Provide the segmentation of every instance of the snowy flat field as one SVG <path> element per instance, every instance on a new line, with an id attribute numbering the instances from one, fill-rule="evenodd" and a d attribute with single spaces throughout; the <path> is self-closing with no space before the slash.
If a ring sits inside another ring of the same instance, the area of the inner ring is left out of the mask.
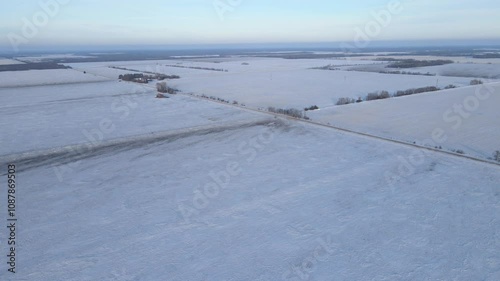
<path id="1" fill-rule="evenodd" d="M 114 139 L 130 136 L 149 134 L 174 129 L 178 129 L 224 123 L 229 121 L 248 120 L 255 117 L 242 111 L 218 105 L 213 105 L 202 101 L 181 96 L 175 96 L 170 99 L 155 99 L 156 93 L 153 89 L 134 84 L 112 81 L 107 82 L 44 86 L 25 88 L 18 88 L 0 89 L 0 96 L 2 100 L 0 107 L 0 127 L 10 134 L 0 134 L 0 155 L 12 154 L 33 151 L 39 149 L 48 149 L 71 145 L 92 143 L 95 138 L 99 143 Z M 110 126 L 115 129 L 101 129 L 101 122 L 106 127 Z"/>
<path id="2" fill-rule="evenodd" d="M 498 110 L 500 103 L 500 83 L 493 83 L 482 86 L 471 86 L 432 93 L 428 93 L 344 106 L 336 106 L 315 111 L 308 114 L 313 120 L 341 127 L 385 137 L 421 144 L 430 143 L 433 147 L 441 146 L 447 150 L 462 150 L 468 154 L 483 158 L 491 157 L 494 151 L 500 150 L 500 110 Z M 446 137 L 445 141 L 435 141 L 433 135 L 437 131 L 443 131 L 437 139 L 441 140 Z"/>
<path id="3" fill-rule="evenodd" d="M 244 280 L 331 280 L 332 276 L 340 280 L 498 280 L 500 276 L 500 223 L 498 219 L 500 168 L 433 153 L 423 154 L 419 150 L 341 133 L 318 127 L 272 120 L 264 124 L 213 132 L 199 131 L 177 135 L 120 150 L 104 149 L 97 154 L 81 155 L 79 160 L 52 158 L 40 165 L 27 160 L 18 166 L 24 171 L 18 173 L 18 197 L 23 219 L 19 221 L 18 252 L 19 273 L 16 280 Z M 421 158 L 413 173 L 399 177 L 400 155 L 411 157 L 416 154 Z M 68 164 L 61 182 L 53 171 L 61 162 Z M 5 273 L 7 264 L 1 262 L 0 270 Z"/>
<path id="4" fill-rule="evenodd" d="M 231 57 L 229 58 L 207 58 L 189 59 L 167 60 L 139 61 L 113 62 L 79 63 L 70 63 L 68 65 L 76 69 L 88 70 L 93 72 L 94 70 L 103 69 L 113 66 L 138 70 L 156 72 L 168 74 L 168 71 L 176 71 L 174 74 L 194 76 L 203 75 L 224 75 L 224 72 L 206 70 L 202 69 L 191 69 L 188 67 L 195 67 L 209 69 L 224 69 L 233 74 L 238 73 L 252 73 L 259 72 L 280 71 L 299 70 L 325 66 L 326 65 L 363 65 L 380 64 L 380 62 L 355 60 L 321 59 L 301 59 L 291 60 L 276 58 L 238 57 Z M 167 67 L 167 65 L 180 66 L 178 67 Z"/>
<path id="5" fill-rule="evenodd" d="M 315 70 L 308 68 L 329 65 L 355 65 L 350 60 L 297 60 L 238 58 L 215 63 L 206 58 L 201 61 L 156 61 L 89 63 L 72 64 L 73 70 L 53 70 L 0 73 L 0 167 L 16 163 L 16 197 L 18 210 L 16 255 L 18 274 L 7 275 L 7 227 L 0 231 L 0 280 L 69 280 L 82 281 L 105 280 L 233 281 L 321 280 L 500 280 L 500 166 L 297 121 L 180 94 L 157 100 L 154 84 L 142 85 L 118 81 L 118 75 L 131 72 L 108 68 L 112 66 L 178 75 L 183 78 L 167 82 L 183 91 L 237 100 L 253 107 L 300 107 L 318 104 L 322 110 L 307 113 L 313 120 L 371 134 L 420 144 L 436 135 L 435 130 L 440 128 L 443 150 L 462 149 L 468 155 L 484 158 L 500 148 L 500 83 L 437 92 L 343 106 L 332 106 L 337 97 L 352 96 L 378 90 L 401 90 L 413 87 L 435 85 L 436 77 Z M 466 86 L 471 78 L 439 77 L 440 86 L 451 84 Z M 184 66 L 228 69 L 224 72 L 164 66 L 179 63 Z M 0 182 L 7 183 L 5 167 L 0 173 Z M 454 111 L 461 103 L 468 117 Z M 1 211 L 0 219 L 7 222 L 7 211 Z"/>
<path id="6" fill-rule="evenodd" d="M 385 56 L 388 58 L 400 59 L 405 60 L 405 59 L 426 60 L 451 60 L 457 63 L 462 63 L 466 64 L 468 63 L 487 64 L 489 63 L 500 64 L 500 59 L 496 58 L 492 58 L 484 59 L 470 57 L 452 56 L 428 56 L 410 55 L 392 56 Z M 357 57 L 357 59 L 364 60 L 370 60 L 379 59 L 385 57 L 375 56 L 364 56 L 360 57 Z"/>
<path id="7" fill-rule="evenodd" d="M 463 77 L 477 78 L 496 79 L 496 80 L 500 79 L 500 63 L 491 64 L 483 63 L 456 63 L 438 66 L 422 67 L 403 69 L 387 68 L 388 63 L 386 64 L 377 64 L 369 65 L 351 66 L 339 67 L 343 70 L 352 70 L 376 72 L 389 71 L 402 71 L 425 74 L 430 73 L 438 76 Z"/>
<path id="8" fill-rule="evenodd" d="M 4 58 L 0 57 L 0 65 L 8 65 L 23 64 L 22 62 L 15 60 Z"/>
<path id="9" fill-rule="evenodd" d="M 108 67 L 114 65 L 111 63 L 104 63 L 106 64 L 100 63 L 88 63 L 72 64 L 68 64 L 75 70 L 82 72 L 86 71 L 90 74 L 96 75 L 113 80 L 118 80 L 119 75 L 130 74 L 135 72 L 117 69 L 112 68 Z"/>
<path id="10" fill-rule="evenodd" d="M 46 85 L 66 84 L 81 83 L 104 81 L 108 81 L 109 79 L 91 74 L 84 74 L 81 72 L 69 69 L 56 69 L 52 70 L 37 70 L 0 72 L 0 88 L 7 88 L 24 87 Z"/>
<path id="11" fill-rule="evenodd" d="M 36 63 L 46 61 L 52 59 L 59 59 L 80 58 L 91 58 L 94 56 L 84 56 L 72 54 L 46 54 L 48 55 L 28 56 L 24 56 L 16 57 L 17 60 L 28 62 Z"/>
<path id="12" fill-rule="evenodd" d="M 444 76 L 467 77 L 477 77 L 491 79 L 500 79 L 500 63 L 494 64 L 479 64 L 449 64 L 447 65 L 430 67 L 414 68 L 411 70 L 418 72 L 425 73 L 429 72 Z"/>
<path id="13" fill-rule="evenodd" d="M 353 98 L 364 97 L 370 92 L 386 90 L 392 92 L 413 88 L 431 86 L 445 87 L 450 84 L 458 86 L 464 86 L 470 83 L 471 78 L 455 77 L 436 77 L 386 74 L 359 72 L 318 70 L 311 68 L 329 65 L 342 66 L 351 65 L 369 65 L 380 64 L 380 62 L 347 60 L 299 60 L 271 59 L 267 58 L 246 60 L 246 58 L 235 58 L 221 63 L 178 60 L 166 61 L 70 64 L 74 68 L 107 77 L 117 79 L 118 75 L 127 72 L 120 70 L 110 69 L 109 66 L 115 66 L 137 70 L 179 75 L 181 79 L 170 81 L 170 85 L 185 92 L 201 95 L 213 96 L 227 100 L 240 102 L 255 108 L 272 106 L 286 108 L 302 108 L 317 104 L 320 108 L 334 105 L 340 97 L 349 97 Z M 211 68 L 228 70 L 228 72 L 167 66 L 166 65 L 189 67 Z"/>

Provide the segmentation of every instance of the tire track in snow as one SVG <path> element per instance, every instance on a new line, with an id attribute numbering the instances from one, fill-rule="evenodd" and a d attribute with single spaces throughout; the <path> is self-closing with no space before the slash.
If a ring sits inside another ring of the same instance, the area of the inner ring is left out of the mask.
<path id="1" fill-rule="evenodd" d="M 116 139 L 107 141 L 103 141 L 95 145 L 89 142 L 50 149 L 9 155 L 0 156 L 0 166 L 4 166 L 10 163 L 15 163 L 19 172 L 23 172 L 32 169 L 44 166 L 62 165 L 98 156 L 109 154 L 116 154 L 125 151 L 159 143 L 172 142 L 177 140 L 194 136 L 200 136 L 213 134 L 228 131 L 243 129 L 258 126 L 266 126 L 279 123 L 280 126 L 287 126 L 282 122 L 277 122 L 277 120 L 266 118 L 261 120 L 243 121 L 214 125 L 199 126 L 176 130 L 172 130 Z M 2 172 L 0 176 L 4 176 L 6 172 Z"/>

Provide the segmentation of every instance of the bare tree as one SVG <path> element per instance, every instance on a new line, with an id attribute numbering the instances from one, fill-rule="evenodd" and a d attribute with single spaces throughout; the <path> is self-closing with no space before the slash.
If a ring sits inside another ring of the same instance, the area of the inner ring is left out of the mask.
<path id="1" fill-rule="evenodd" d="M 166 93 L 168 90 L 167 83 L 165 82 L 161 82 L 156 84 L 157 90 L 158 92 L 162 93 Z"/>
<path id="2" fill-rule="evenodd" d="M 337 105 L 345 105 L 357 102 L 354 99 L 346 97 L 341 97 L 343 98 L 339 98 L 336 104 Z"/>
<path id="3" fill-rule="evenodd" d="M 483 81 L 476 79 L 475 79 L 471 81 L 470 84 L 471 85 L 479 85 L 483 84 Z"/>
<path id="4" fill-rule="evenodd" d="M 496 151 L 493 156 L 493 159 L 498 162 L 500 162 L 500 151 Z"/>

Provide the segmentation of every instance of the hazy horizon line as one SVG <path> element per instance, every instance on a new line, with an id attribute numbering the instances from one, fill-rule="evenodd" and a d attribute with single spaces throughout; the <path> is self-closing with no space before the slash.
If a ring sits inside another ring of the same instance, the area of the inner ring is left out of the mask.
<path id="1" fill-rule="evenodd" d="M 149 51 L 178 51 L 187 50 L 242 49 L 261 49 L 265 48 L 274 49 L 278 48 L 287 49 L 313 48 L 334 50 L 343 49 L 355 49 L 360 51 L 364 50 L 382 48 L 423 48 L 427 47 L 431 48 L 440 47 L 500 47 L 500 38 L 498 39 L 469 39 L 417 40 L 380 40 L 367 42 L 361 46 L 355 42 L 344 41 L 324 42 L 291 42 L 249 43 L 217 43 L 183 44 L 88 44 L 90 45 L 72 44 L 38 45 L 26 46 L 17 51 L 8 46 L 0 46 L 0 54 L 5 55 L 18 55 L 23 53 L 46 52 L 75 52 L 98 51 L 138 51 L 142 50 Z"/>

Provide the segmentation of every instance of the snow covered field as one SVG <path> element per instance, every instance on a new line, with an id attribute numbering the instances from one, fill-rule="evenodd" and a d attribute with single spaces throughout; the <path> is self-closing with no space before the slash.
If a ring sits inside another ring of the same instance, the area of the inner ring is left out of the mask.
<path id="1" fill-rule="evenodd" d="M 39 149 L 57 148 L 61 146 L 99 142 L 130 136 L 149 134 L 174 129 L 186 128 L 227 122 L 233 120 L 246 120 L 254 118 L 243 111 L 233 109 L 222 106 L 216 106 L 197 100 L 181 96 L 176 96 L 170 99 L 155 99 L 156 93 L 153 89 L 134 84 L 112 81 L 106 82 L 62 85 L 44 86 L 28 88 L 18 88 L 0 89 L 0 96 L 2 100 L 0 107 L 0 128 L 13 134 L 0 134 L 0 155 L 27 152 Z"/>
<path id="2" fill-rule="evenodd" d="M 429 144 L 433 147 L 441 146 L 447 150 L 461 150 L 470 155 L 482 158 L 491 157 L 496 150 L 500 150 L 500 110 L 498 110 L 500 103 L 500 83 L 492 83 L 486 85 L 447 90 L 433 93 L 428 93 L 344 106 L 336 106 L 308 113 L 313 120 L 341 127 L 385 137 L 421 144 Z"/>
<path id="3" fill-rule="evenodd" d="M 84 56 L 72 54 L 46 54 L 48 55 L 28 56 L 23 56 L 17 57 L 15 58 L 21 61 L 36 63 L 41 62 L 42 62 L 53 59 L 59 59 L 80 58 L 92 58 L 92 56 Z"/>
<path id="4" fill-rule="evenodd" d="M 74 68 L 116 79 L 123 72 L 107 67 L 114 66 L 137 70 L 179 75 L 182 79 L 170 81 L 170 85 L 185 92 L 216 97 L 245 104 L 255 108 L 273 106 L 277 107 L 302 108 L 316 105 L 323 107 L 334 105 L 340 97 L 349 97 L 353 98 L 364 97 L 370 92 L 386 90 L 392 92 L 414 88 L 432 86 L 444 87 L 450 84 L 458 86 L 464 86 L 470 83 L 471 78 L 451 77 L 437 77 L 402 75 L 339 71 L 316 70 L 311 68 L 333 65 L 337 66 L 348 65 L 367 65 L 380 64 L 380 62 L 369 61 L 316 59 L 290 60 L 283 59 L 255 58 L 250 59 L 243 57 L 217 63 L 182 60 L 145 62 L 125 62 L 78 64 L 69 64 Z M 210 68 L 226 70 L 229 72 L 207 70 Z M 197 67 L 205 69 L 194 69 L 185 67 Z M 184 67 L 185 68 L 173 67 L 171 65 Z"/>
<path id="5" fill-rule="evenodd" d="M 4 58 L 0 57 L 0 65 L 10 65 L 19 64 L 23 64 L 22 62 L 15 60 Z"/>
<path id="6" fill-rule="evenodd" d="M 500 63 L 491 64 L 483 63 L 456 63 L 437 66 L 425 67 L 421 67 L 406 69 L 401 69 L 387 68 L 388 63 L 386 64 L 379 64 L 355 66 L 340 67 L 340 69 L 345 70 L 370 71 L 371 72 L 396 71 L 405 71 L 415 73 L 427 74 L 427 73 L 439 76 L 460 77 L 478 78 L 495 79 L 500 79 Z"/>
<path id="7" fill-rule="evenodd" d="M 26 87 L 44 85 L 67 84 L 82 83 L 102 81 L 108 81 L 109 79 L 91 74 L 86 75 L 81 72 L 69 69 L 56 69 L 52 70 L 41 70 L 19 71 L 14 71 L 0 72 L 0 89 L 5 88 Z"/>
<path id="8" fill-rule="evenodd" d="M 70 159 L 48 159 L 43 165 L 24 162 L 18 175 L 18 197 L 23 216 L 19 223 L 18 280 L 306 280 L 415 280 L 498 280 L 500 255 L 498 211 L 500 168 L 433 153 L 425 154 L 413 173 L 395 181 L 384 174 L 397 174 L 402 164 L 397 156 L 420 154 L 419 150 L 345 134 L 318 127 L 271 120 L 266 123 L 214 132 L 196 131 L 118 150 L 106 149 L 95 155 L 84 155 L 74 162 Z M 52 167 L 67 164 L 62 182 L 58 179 Z M 0 270 L 5 273 L 6 263 L 1 263 Z"/>
<path id="9" fill-rule="evenodd" d="M 436 56 L 414 55 L 403 55 L 397 56 L 390 55 L 389 58 L 399 59 L 406 60 L 404 59 L 427 60 L 451 60 L 456 63 L 467 64 L 471 63 L 478 64 L 486 64 L 491 63 L 496 64 L 500 64 L 500 59 L 496 58 L 490 58 L 486 59 L 461 56 Z M 380 56 L 362 56 L 357 59 L 365 60 L 369 60 L 380 59 Z"/>
<path id="10" fill-rule="evenodd" d="M 417 68 L 413 68 L 412 71 L 420 72 L 425 73 L 429 72 L 444 76 L 467 77 L 477 77 L 491 79 L 500 79 L 500 63 L 495 64 L 452 64 L 440 66 Z"/>
<path id="11" fill-rule="evenodd" d="M 485 158 L 500 147 L 499 83 L 342 106 L 331 106 L 338 97 L 363 95 L 376 90 L 402 90 L 413 87 L 436 85 L 436 77 L 314 70 L 310 67 L 354 64 L 347 60 L 297 60 L 238 58 L 214 63 L 210 57 L 201 61 L 115 62 L 70 64 L 76 69 L 0 73 L 0 168 L 12 163 L 17 165 L 17 202 L 19 217 L 17 232 L 17 275 L 4 277 L 7 271 L 6 254 L 0 260 L 0 280 L 146 280 L 193 281 L 216 280 L 260 281 L 293 280 L 500 280 L 500 166 L 349 133 L 183 95 L 174 95 L 167 99 L 156 99 L 154 85 L 142 85 L 117 81 L 118 75 L 130 72 L 108 68 L 112 66 L 180 75 L 181 79 L 168 81 L 170 85 L 187 92 L 210 95 L 246 103 L 251 107 L 302 107 L 317 104 L 322 110 L 308 113 L 313 120 L 379 136 L 420 143 L 430 138 L 447 140 L 438 144 L 444 149 L 462 149 L 469 155 Z M 470 78 L 438 77 L 440 85 L 468 85 Z M 0 231 L 0 251 L 8 254 L 6 227 Z M 228 72 L 164 66 L 178 64 L 182 66 L 227 69 Z M 7 182 L 5 169 L 0 171 L 0 181 Z M 456 113 L 458 103 L 467 112 Z M 7 213 L 0 211 L 0 219 L 7 220 Z"/>

